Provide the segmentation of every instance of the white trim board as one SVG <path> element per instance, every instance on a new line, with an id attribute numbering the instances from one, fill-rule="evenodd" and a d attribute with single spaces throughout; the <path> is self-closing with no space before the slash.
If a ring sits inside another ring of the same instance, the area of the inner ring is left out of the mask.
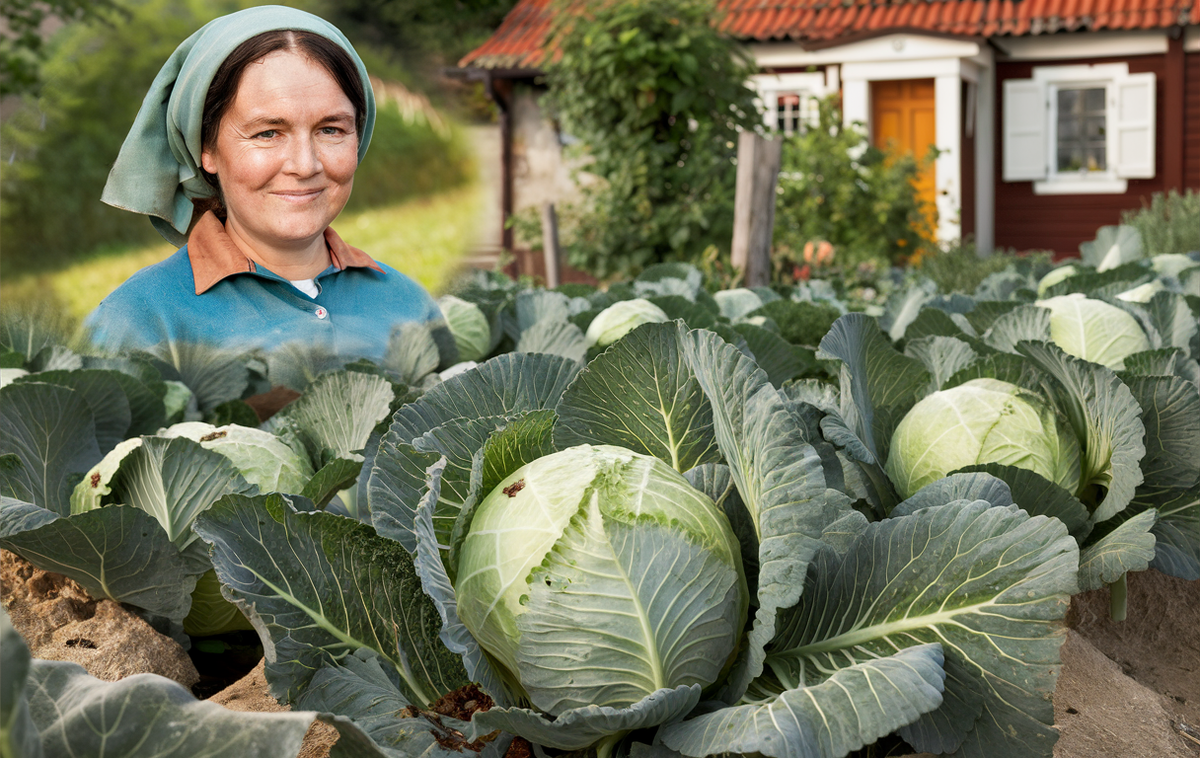
<path id="1" fill-rule="evenodd" d="M 867 40 L 810 51 L 793 42 L 753 43 L 746 46 L 759 67 L 768 68 L 793 67 L 834 63 L 876 62 L 890 62 L 921 59 L 974 57 L 980 53 L 981 46 L 974 42 L 903 33 L 887 35 Z"/>
<path id="2" fill-rule="evenodd" d="M 1051 34 L 1012 38 L 992 38 L 991 42 L 1002 52 L 1001 60 L 1053 60 L 1085 58 L 1119 57 L 1152 54 L 1166 54 L 1168 47 L 1168 37 L 1164 31 L 1107 32 L 1100 31 L 1065 34 Z"/>

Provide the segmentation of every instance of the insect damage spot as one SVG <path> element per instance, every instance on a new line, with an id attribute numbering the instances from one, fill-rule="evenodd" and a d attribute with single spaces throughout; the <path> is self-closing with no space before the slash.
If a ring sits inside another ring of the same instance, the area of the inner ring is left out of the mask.
<path id="1" fill-rule="evenodd" d="M 207 442 L 226 437 L 228 433 L 227 431 L 216 431 L 200 437 L 199 442 Z"/>
<path id="2" fill-rule="evenodd" d="M 510 498 L 514 498 L 518 492 L 520 492 L 525 486 L 525 479 L 520 479 L 503 489 L 503 493 Z"/>
<path id="3" fill-rule="evenodd" d="M 98 473 L 93 473 L 90 478 L 90 484 L 92 488 L 96 488 L 99 486 L 101 479 L 101 475 Z"/>
<path id="4" fill-rule="evenodd" d="M 442 721 L 443 715 L 463 721 L 469 721 L 475 712 L 489 710 L 494 704 L 492 698 L 474 684 L 470 684 L 446 694 L 433 704 L 431 710 L 423 710 L 408 706 L 400 711 L 401 718 L 424 718 L 433 728 L 429 730 L 442 749 L 458 752 L 470 751 L 476 753 L 481 753 L 487 743 L 493 740 L 499 735 L 498 731 L 486 735 L 475 741 L 468 741 L 462 733 L 445 725 Z"/>

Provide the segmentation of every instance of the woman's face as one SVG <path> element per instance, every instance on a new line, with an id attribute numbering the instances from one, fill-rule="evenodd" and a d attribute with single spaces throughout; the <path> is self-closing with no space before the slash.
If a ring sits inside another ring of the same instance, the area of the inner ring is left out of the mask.
<path id="1" fill-rule="evenodd" d="M 228 216 L 227 223 L 253 243 L 278 249 L 299 247 L 313 242 L 341 211 L 350 196 L 358 150 L 354 107 L 329 73 L 322 66 L 292 51 L 276 51 L 251 64 L 244 70 L 234 101 L 221 120 L 215 145 L 204 146 L 202 168 L 218 177 Z"/>

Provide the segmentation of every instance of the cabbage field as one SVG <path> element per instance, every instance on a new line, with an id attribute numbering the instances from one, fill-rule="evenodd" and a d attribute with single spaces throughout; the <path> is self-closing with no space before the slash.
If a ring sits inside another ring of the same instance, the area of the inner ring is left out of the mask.
<path id="1" fill-rule="evenodd" d="M 576 284 L 548 290 L 478 271 L 440 300 L 446 323 L 399 328 L 382 363 L 340 361 L 299 348 L 268 356 L 170 344 L 153 353 L 96 355 L 35 320 L 7 316 L 0 337 L 0 546 L 79 583 L 94 597 L 121 601 L 180 642 L 245 628 L 260 636 L 271 692 L 291 713 L 233 713 L 152 674 L 105 683 L 75 664 L 33 659 L 3 615 L 0 753 L 22 756 L 294 756 L 314 720 L 340 732 L 331 756 L 431 758 L 586 755 L 602 758 L 700 758 L 730 753 L 786 758 L 831 758 L 923 752 L 967 758 L 1051 757 L 1056 740 L 1053 701 L 1071 596 L 1109 585 L 1114 620 L 1126 613 L 1126 574 L 1148 570 L 1200 581 L 1200 256 L 1154 256 L 1130 227 L 1105 227 L 1075 261 L 1054 268 L 1021 258 L 971 292 L 942 292 L 929 280 L 897 278 L 882 304 L 857 301 L 831 282 L 709 292 L 698 269 L 667 263 L 603 290 Z M 279 412 L 263 411 L 262 392 L 282 383 L 300 394 Z"/>

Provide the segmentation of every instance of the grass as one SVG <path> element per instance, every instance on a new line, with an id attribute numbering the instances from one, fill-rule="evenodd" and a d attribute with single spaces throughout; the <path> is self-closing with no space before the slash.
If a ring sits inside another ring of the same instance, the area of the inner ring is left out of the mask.
<path id="1" fill-rule="evenodd" d="M 411 200 L 400 204 L 341 216 L 334 224 L 335 230 L 350 244 L 415 279 L 435 295 L 444 290 L 459 269 L 462 259 L 472 246 L 484 200 L 479 186 L 465 186 L 429 197 Z M 82 256 L 68 266 L 56 271 L 11 275 L 0 279 L 0 300 L 6 307 L 35 306 L 55 308 L 78 323 L 106 296 L 132 274 L 171 255 L 176 249 L 165 242 L 146 246 L 97 249 Z"/>

